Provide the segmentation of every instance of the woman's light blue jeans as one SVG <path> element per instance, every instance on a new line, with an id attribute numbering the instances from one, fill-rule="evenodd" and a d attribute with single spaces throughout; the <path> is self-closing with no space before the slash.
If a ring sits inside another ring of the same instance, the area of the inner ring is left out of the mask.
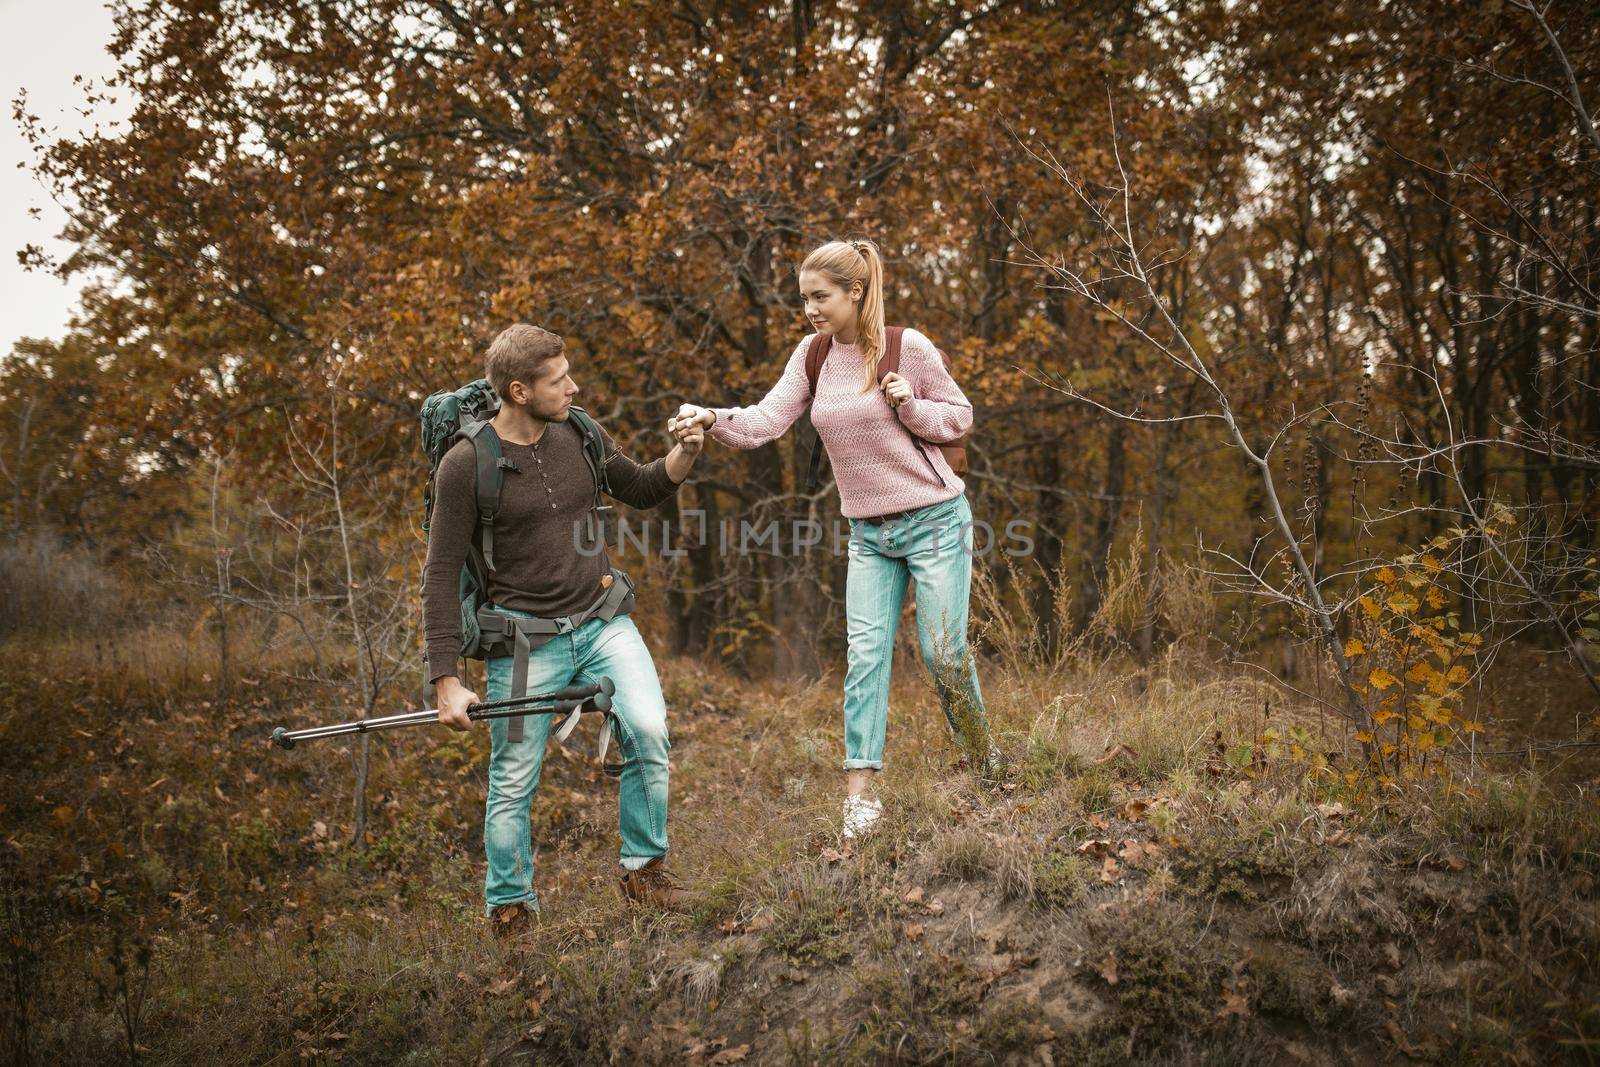
<path id="1" fill-rule="evenodd" d="M 616 735 L 624 760 L 620 784 L 619 812 L 622 866 L 634 870 L 667 852 L 668 762 L 669 743 L 664 699 L 650 653 L 630 617 L 618 616 L 609 621 L 593 619 L 570 633 L 554 637 L 530 653 L 527 683 L 529 694 L 547 693 L 570 685 L 593 684 L 608 675 L 615 685 Z M 532 885 L 531 800 L 538 783 L 547 739 L 554 715 L 534 715 L 524 718 L 523 741 L 507 742 L 509 718 L 490 719 L 491 751 L 484 834 L 487 859 L 486 910 L 516 902 L 539 907 Z M 487 701 L 510 697 L 513 656 L 487 660 Z M 533 617 L 513 610 L 498 609 L 511 616 Z"/>
<path id="2" fill-rule="evenodd" d="M 886 732 L 891 664 L 897 627 L 909 579 L 916 582 L 916 613 L 920 650 L 955 738 L 980 765 L 989 751 L 988 721 L 967 639 L 973 544 L 972 512 L 963 494 L 878 526 L 852 518 L 846 589 L 847 667 L 844 689 L 846 769 L 881 769 Z"/>

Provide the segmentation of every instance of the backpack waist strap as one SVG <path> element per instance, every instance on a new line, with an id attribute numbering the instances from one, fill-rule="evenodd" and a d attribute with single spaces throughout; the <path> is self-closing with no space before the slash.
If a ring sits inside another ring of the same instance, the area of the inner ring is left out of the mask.
<path id="1" fill-rule="evenodd" d="M 596 618 L 606 621 L 631 612 L 636 602 L 634 585 L 630 577 L 619 568 L 611 568 L 611 582 L 585 610 L 568 616 L 525 618 L 503 614 L 491 607 L 480 608 L 477 616 L 486 649 L 503 651 L 508 643 L 513 654 L 512 698 L 523 697 L 527 691 L 528 660 L 532 650 L 543 645 L 555 636 L 572 632 Z M 508 719 L 508 742 L 516 743 L 523 739 L 523 715 Z"/>

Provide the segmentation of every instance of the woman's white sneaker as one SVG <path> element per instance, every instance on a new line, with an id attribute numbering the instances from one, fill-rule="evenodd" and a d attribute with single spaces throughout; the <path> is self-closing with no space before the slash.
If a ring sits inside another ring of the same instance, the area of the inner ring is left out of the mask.
<path id="1" fill-rule="evenodd" d="M 882 801 L 857 795 L 845 797 L 843 808 L 843 838 L 848 839 L 864 837 L 874 829 L 882 813 Z"/>

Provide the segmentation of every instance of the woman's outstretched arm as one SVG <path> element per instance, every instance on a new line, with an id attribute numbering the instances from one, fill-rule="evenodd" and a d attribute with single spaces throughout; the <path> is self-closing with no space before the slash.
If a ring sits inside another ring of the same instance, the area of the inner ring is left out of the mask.
<path id="1" fill-rule="evenodd" d="M 763 399 L 753 406 L 709 409 L 716 417 L 708 433 L 713 439 L 731 447 L 742 449 L 756 448 L 780 437 L 806 409 L 811 400 L 811 390 L 805 368 L 805 360 L 809 338 L 798 346 L 788 361 L 779 380 Z"/>

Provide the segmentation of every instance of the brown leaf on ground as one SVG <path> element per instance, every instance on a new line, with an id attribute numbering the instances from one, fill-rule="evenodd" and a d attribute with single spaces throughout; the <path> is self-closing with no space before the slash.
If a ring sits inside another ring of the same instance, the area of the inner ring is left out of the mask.
<path id="1" fill-rule="evenodd" d="M 1090 857 L 1108 854 L 1112 848 L 1112 841 L 1104 839 L 1094 839 L 1085 841 L 1077 847 L 1076 853 Z"/>
<path id="2" fill-rule="evenodd" d="M 821 851 L 821 856 L 829 866 L 837 864 L 851 854 L 848 850 L 839 850 L 829 847 L 824 847 Z"/>
<path id="3" fill-rule="evenodd" d="M 1120 757 L 1132 761 L 1138 760 L 1138 753 L 1125 744 L 1119 743 L 1110 749 L 1100 758 L 1092 763 L 1097 766 L 1111 763 Z"/>
<path id="4" fill-rule="evenodd" d="M 1149 803 L 1145 800 L 1133 798 L 1126 801 L 1118 810 L 1118 817 L 1127 821 L 1140 821 L 1149 807 Z"/>
<path id="5" fill-rule="evenodd" d="M 1105 857 L 1100 876 L 1102 882 L 1112 885 L 1116 884 L 1120 877 L 1120 872 L 1118 864 L 1115 858 L 1109 855 Z"/>
<path id="6" fill-rule="evenodd" d="M 1215 1018 L 1219 1020 L 1234 1016 L 1247 1017 L 1250 1013 L 1247 997 L 1238 991 L 1225 989 L 1222 994 L 1222 1006 L 1217 1012 Z"/>
<path id="7" fill-rule="evenodd" d="M 916 886 L 907 892 L 902 898 L 906 903 L 913 904 L 921 903 L 924 898 L 925 892 L 923 886 Z"/>
<path id="8" fill-rule="evenodd" d="M 1100 963 L 1097 969 L 1099 974 L 1108 985 L 1115 986 L 1118 982 L 1118 972 L 1116 955 L 1114 951 L 1106 956 Z"/>
<path id="9" fill-rule="evenodd" d="M 751 1047 L 748 1043 L 725 1049 L 710 1058 L 709 1063 L 716 1065 L 732 1064 L 742 1062 L 747 1056 Z"/>
<path id="10" fill-rule="evenodd" d="M 1409 1057 L 1416 1057 L 1420 1054 L 1411 1044 L 1404 1030 L 1393 1019 L 1385 1020 L 1385 1029 L 1391 1039 L 1399 1050 Z"/>
<path id="11" fill-rule="evenodd" d="M 769 912 L 763 911 L 749 920 L 745 925 L 745 929 L 750 932 L 760 932 L 772 927 L 774 923 L 773 915 Z"/>
<path id="12" fill-rule="evenodd" d="M 920 939 L 926 930 L 925 924 L 919 923 L 909 923 L 904 926 L 903 931 L 907 940 L 914 942 Z"/>
<path id="13" fill-rule="evenodd" d="M 1147 861 L 1159 858 L 1162 852 L 1161 846 L 1153 843 L 1147 843 L 1125 838 L 1117 852 L 1118 858 L 1131 867 L 1140 867 Z"/>

